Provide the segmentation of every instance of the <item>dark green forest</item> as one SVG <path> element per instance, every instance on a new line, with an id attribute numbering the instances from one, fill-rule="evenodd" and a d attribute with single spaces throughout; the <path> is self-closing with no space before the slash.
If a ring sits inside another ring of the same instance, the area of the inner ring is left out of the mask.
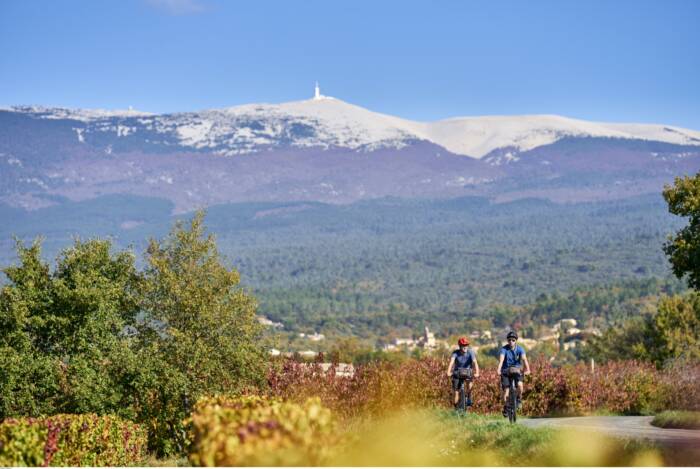
<path id="1" fill-rule="evenodd" d="M 206 222 L 228 264 L 240 270 L 242 285 L 250 289 L 259 302 L 259 314 L 284 324 L 284 331 L 301 332 L 321 331 L 327 335 L 351 335 L 376 341 L 393 335 L 417 333 L 427 324 L 440 335 L 451 335 L 469 328 L 504 327 L 515 324 L 533 331 L 562 317 L 573 317 L 589 326 L 603 327 L 640 313 L 640 299 L 685 290 L 684 284 L 673 277 L 662 247 L 668 235 L 682 226 L 684 220 L 670 215 L 661 194 L 613 202 L 557 204 L 537 199 L 498 204 L 476 197 L 443 200 L 383 199 L 339 206 L 316 203 L 265 203 L 233 204 L 208 208 Z M 74 237 L 110 237 L 119 248 L 132 247 L 140 259 L 148 237 L 165 235 L 174 218 L 188 218 L 190 214 L 170 215 L 172 207 L 162 200 L 122 196 L 110 196 L 86 202 L 61 202 L 56 206 L 29 213 L 4 208 L 1 215 L 13 221 L 1 227 L 3 265 L 13 262 L 12 235 L 28 240 L 39 234 L 45 235 L 44 251 L 50 260 Z"/>

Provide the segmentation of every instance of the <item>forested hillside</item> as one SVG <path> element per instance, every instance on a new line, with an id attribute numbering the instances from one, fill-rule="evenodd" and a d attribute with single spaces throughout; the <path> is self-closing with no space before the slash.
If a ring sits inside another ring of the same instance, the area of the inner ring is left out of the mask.
<path id="1" fill-rule="evenodd" d="M 573 317 L 593 325 L 602 325 L 639 312 L 633 300 L 683 289 L 683 284 L 672 278 L 662 247 L 667 235 L 682 225 L 682 220 L 669 214 L 660 195 L 603 203 L 558 204 L 534 199 L 496 205 L 481 197 L 426 201 L 383 199 L 340 206 L 316 203 L 258 204 L 235 204 L 211 207 L 205 221 L 230 265 L 241 271 L 242 284 L 252 289 L 260 303 L 259 314 L 283 323 L 286 331 L 349 334 L 372 339 L 395 334 L 417 332 L 426 324 L 443 336 L 469 327 L 505 326 L 517 321 L 525 325 L 544 323 L 563 317 Z M 119 247 L 133 246 L 140 259 L 148 236 L 163 236 L 172 220 L 170 203 L 156 199 L 110 196 L 83 203 L 66 203 L 33 212 L 6 211 L 13 222 L 0 228 L 5 265 L 12 261 L 11 234 L 27 239 L 40 234 L 45 235 L 45 255 L 51 260 L 59 249 L 69 244 L 71 236 L 111 236 Z"/>

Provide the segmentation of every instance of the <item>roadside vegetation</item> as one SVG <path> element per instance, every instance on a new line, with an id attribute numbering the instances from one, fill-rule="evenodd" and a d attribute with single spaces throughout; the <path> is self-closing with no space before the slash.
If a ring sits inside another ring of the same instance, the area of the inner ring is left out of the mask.
<path id="1" fill-rule="evenodd" d="M 651 423 L 657 427 L 666 428 L 693 429 L 700 429 L 700 411 L 663 411 L 655 416 Z"/>

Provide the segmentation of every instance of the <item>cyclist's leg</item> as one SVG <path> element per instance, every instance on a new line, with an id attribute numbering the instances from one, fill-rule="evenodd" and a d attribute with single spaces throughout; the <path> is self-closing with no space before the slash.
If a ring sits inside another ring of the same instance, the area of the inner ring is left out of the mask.
<path id="1" fill-rule="evenodd" d="M 508 377 L 501 375 L 501 391 L 503 407 L 503 416 L 506 417 L 508 416 L 507 412 L 510 381 Z"/>
<path id="2" fill-rule="evenodd" d="M 508 401 L 509 390 L 510 382 L 509 378 L 506 376 L 501 376 L 501 391 L 502 401 L 503 401 L 505 405 Z"/>
<path id="3" fill-rule="evenodd" d="M 458 378 L 452 377 L 451 380 L 452 384 L 452 388 L 454 392 L 453 406 L 454 404 L 455 408 L 459 403 L 459 382 Z"/>
<path id="4" fill-rule="evenodd" d="M 519 401 L 520 400 L 522 399 L 523 389 L 523 382 L 522 378 L 519 378 L 517 381 L 518 396 L 517 396 Z"/>
<path id="5" fill-rule="evenodd" d="M 469 380 L 467 383 L 466 392 L 467 406 L 471 406 L 472 404 L 472 395 L 473 381 Z"/>

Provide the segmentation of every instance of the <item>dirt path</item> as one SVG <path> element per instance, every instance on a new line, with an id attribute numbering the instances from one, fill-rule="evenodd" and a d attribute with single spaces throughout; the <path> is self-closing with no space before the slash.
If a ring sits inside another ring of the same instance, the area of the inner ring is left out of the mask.
<path id="1" fill-rule="evenodd" d="M 544 426 L 557 427 L 566 427 L 596 431 L 620 437 L 652 440 L 658 443 L 671 446 L 681 446 L 700 447 L 700 430 L 674 429 L 659 428 L 651 425 L 653 417 L 645 416 L 596 416 L 590 417 L 544 418 L 523 419 L 518 421 L 527 427 L 540 427 Z"/>

